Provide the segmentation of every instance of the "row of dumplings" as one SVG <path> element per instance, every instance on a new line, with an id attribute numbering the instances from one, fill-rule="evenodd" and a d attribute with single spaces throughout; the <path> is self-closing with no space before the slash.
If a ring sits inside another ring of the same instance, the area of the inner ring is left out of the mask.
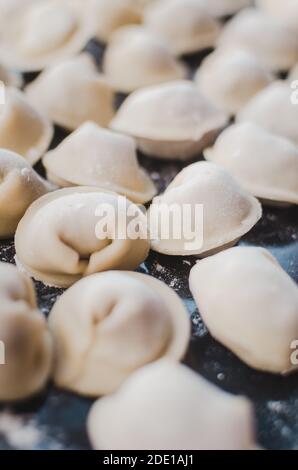
<path id="1" fill-rule="evenodd" d="M 63 293 L 52 309 L 47 322 L 37 307 L 32 281 L 14 266 L 2 263 L 0 267 L 1 320 L 1 332 L 6 348 L 6 367 L 0 368 L 0 401 L 8 401 L 24 399 L 40 391 L 51 376 L 57 386 L 85 396 L 100 398 L 91 409 L 87 425 L 91 443 L 96 449 L 256 449 L 255 427 L 253 407 L 247 399 L 230 395 L 218 389 L 179 363 L 187 350 L 190 334 L 190 323 L 186 309 L 176 293 L 163 283 L 145 274 L 122 271 L 110 271 L 89 276 L 79 281 Z M 189 283 L 203 319 L 212 335 L 246 363 L 259 370 L 277 373 L 288 373 L 298 368 L 290 360 L 292 342 L 296 340 L 298 332 L 298 288 L 269 252 L 261 248 L 236 247 L 202 260 L 191 269 Z"/>

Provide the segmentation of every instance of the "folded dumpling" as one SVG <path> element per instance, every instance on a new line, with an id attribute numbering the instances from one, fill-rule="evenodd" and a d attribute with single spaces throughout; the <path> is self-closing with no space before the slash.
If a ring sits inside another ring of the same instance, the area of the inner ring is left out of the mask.
<path id="1" fill-rule="evenodd" d="M 225 26 L 218 40 L 218 45 L 222 46 L 237 47 L 245 48 L 252 52 L 264 65 L 274 71 L 286 71 L 292 67 L 298 60 L 298 34 L 278 19 L 273 17 L 258 9 L 249 8 L 240 12 L 230 21 Z"/>
<path id="2" fill-rule="evenodd" d="M 113 269 L 133 270 L 146 259 L 149 249 L 146 218 L 141 209 L 122 196 L 96 188 L 86 187 L 76 187 L 59 190 L 44 196 L 32 204 L 23 217 L 18 226 L 15 238 L 15 246 L 18 265 L 25 270 L 35 278 L 44 282 L 49 285 L 68 287 L 82 277 L 98 272 Z"/>
<path id="3" fill-rule="evenodd" d="M 186 167 L 176 176 L 163 195 L 154 198 L 148 212 L 149 227 L 151 235 L 151 246 L 154 251 L 170 255 L 197 255 L 202 257 L 223 249 L 234 244 L 255 225 L 262 215 L 261 206 L 257 200 L 243 189 L 233 177 L 221 167 L 209 162 L 198 162 Z"/>
<path id="4" fill-rule="evenodd" d="M 271 132 L 291 140 L 298 146 L 298 106 L 292 100 L 292 95 L 293 91 L 290 85 L 287 81 L 276 81 L 253 97 L 242 109 L 237 115 L 236 120 L 239 122 L 251 122 Z"/>
<path id="5" fill-rule="evenodd" d="M 26 89 L 26 93 L 28 100 L 47 115 L 54 123 L 69 130 L 74 130 L 86 121 L 91 120 L 104 127 L 107 127 L 114 114 L 113 105 L 114 93 L 104 77 L 99 73 L 92 57 L 89 54 L 85 53 L 73 58 L 55 65 L 47 69 L 38 76 Z"/>
<path id="6" fill-rule="evenodd" d="M 10 68 L 22 71 L 38 71 L 49 65 L 72 56 L 81 51 L 96 31 L 96 18 L 89 4 L 89 0 L 44 0 L 42 1 L 27 1 L 15 6 L 5 15 L 1 24 L 0 53 L 0 62 Z"/>
<path id="7" fill-rule="evenodd" d="M 214 46 L 220 31 L 220 25 L 217 20 L 208 13 L 205 8 L 201 6 L 197 0 L 159 0 L 148 6 L 144 14 L 144 24 L 155 34 L 159 35 L 167 40 L 177 55 L 190 54 Z"/>
<path id="8" fill-rule="evenodd" d="M 190 322 L 186 309 L 176 293 L 162 282 L 144 274 L 114 271 L 95 274 L 79 281 L 61 296 L 50 313 L 49 324 L 54 338 L 56 350 L 56 359 L 54 371 L 55 384 L 83 395 L 98 396 L 115 391 L 126 378 L 137 369 L 162 357 L 168 357 L 178 361 L 185 355 L 190 335 Z"/>
<path id="9" fill-rule="evenodd" d="M 207 56 L 197 71 L 195 79 L 201 92 L 209 98 L 212 103 L 232 115 L 238 112 L 254 95 L 267 86 L 273 81 L 274 77 L 262 64 L 254 54 L 244 49 L 219 48 L 214 52 Z"/>
<path id="10" fill-rule="evenodd" d="M 96 19 L 96 30 L 95 35 L 101 42 L 108 42 L 113 32 L 125 25 L 134 24 L 138 24 L 142 22 L 142 5 L 138 5 L 138 0 L 91 0 L 90 6 Z"/>
<path id="11" fill-rule="evenodd" d="M 298 287 L 268 251 L 262 248 L 252 247 L 236 247 L 200 261 L 192 270 L 190 276 L 190 288 L 198 306 L 202 318 L 213 337 L 223 344 L 247 364 L 254 368 L 264 371 L 275 373 L 286 373 L 298 368 L 291 359 L 293 352 L 293 345 L 296 341 L 298 336 Z"/>
<path id="12" fill-rule="evenodd" d="M 53 136 L 53 126 L 47 118 L 30 104 L 22 92 L 12 87 L 5 88 L 5 103 L 0 104 L 0 148 L 6 148 L 20 154 L 32 165 L 36 163 L 44 152 L 48 149 Z"/>
<path id="13" fill-rule="evenodd" d="M 12 401 L 25 399 L 38 392 L 44 387 L 50 375 L 52 364 L 52 341 L 45 319 L 37 307 L 34 288 L 33 284 L 29 278 L 17 270 L 16 266 L 6 263 L 0 263 L 0 335 L 4 364 L 0 363 L 0 401 Z"/>
<path id="14" fill-rule="evenodd" d="M 273 203 L 291 203 L 298 204 L 298 147 L 290 141 L 284 138 L 269 132 L 251 123 L 245 123 L 247 122 L 231 126 L 224 131 L 219 137 L 213 147 L 204 151 L 204 155 L 206 159 L 224 167 L 228 171 L 251 193 L 261 199 Z"/>
<path id="15" fill-rule="evenodd" d="M 105 52 L 103 64 L 103 71 L 109 82 L 116 90 L 125 93 L 129 93 L 143 87 L 173 80 L 182 79 L 186 77 L 187 73 L 187 68 L 175 58 L 175 57 L 166 41 L 153 34 L 144 28 L 136 26 L 126 26 L 116 31 L 112 36 Z"/>
<path id="16" fill-rule="evenodd" d="M 237 397 L 221 390 L 185 366 L 168 359 L 162 359 L 137 371 L 113 394 L 97 401 L 93 406 L 89 415 L 87 424 L 88 432 L 93 448 L 100 450 L 141 450 L 145 449 L 158 450 L 248 450 L 255 447 L 255 435 L 253 409 L 251 404 L 245 397 Z"/>
<path id="17" fill-rule="evenodd" d="M 20 220 L 31 203 L 52 189 L 49 184 L 38 175 L 26 161 L 24 158 L 6 149 L 0 149 L 0 172 L 1 176 L 0 189 L 0 238 L 7 238 L 13 236 Z"/>
<path id="18" fill-rule="evenodd" d="M 219 132 L 228 122 L 228 116 L 216 107 L 201 93 L 192 81 L 175 81 L 168 83 L 144 88 L 133 93 L 124 101 L 110 125 L 112 129 L 134 137 L 140 150 L 153 157 L 168 159 L 178 159 L 185 160 L 198 154 L 213 141 Z"/>
<path id="19" fill-rule="evenodd" d="M 47 153 L 42 160 L 46 169 L 48 179 L 61 187 L 81 185 L 86 186 L 95 186 L 120 193 L 137 203 L 144 203 L 150 201 L 156 193 L 155 186 L 147 173 L 139 167 L 134 140 L 132 138 L 103 129 L 92 122 L 86 122 L 69 136 L 55 149 Z"/>
<path id="20" fill-rule="evenodd" d="M 211 15 L 219 18 L 228 16 L 233 15 L 243 8 L 251 6 L 254 2 L 254 0 L 197 0 Z"/>

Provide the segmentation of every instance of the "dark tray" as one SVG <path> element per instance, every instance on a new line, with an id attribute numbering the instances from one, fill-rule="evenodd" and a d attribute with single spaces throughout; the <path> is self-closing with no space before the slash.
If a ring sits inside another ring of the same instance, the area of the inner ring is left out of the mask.
<path id="1" fill-rule="evenodd" d="M 243 394 L 249 397 L 255 404 L 258 440 L 261 445 L 269 449 L 298 449 L 298 373 L 283 377 L 258 372 L 246 366 L 229 351 L 212 339 L 202 322 L 188 288 L 189 271 L 196 261 L 194 257 L 168 257 L 151 252 L 145 263 L 140 267 L 140 271 L 145 272 L 165 282 L 177 292 L 186 304 L 193 323 L 193 335 L 185 363 L 221 388 L 236 394 Z M 92 401 L 58 389 L 51 384 L 43 394 L 29 401 L 12 406 L 0 406 L 0 449 L 32 448 L 37 449 L 90 449 L 86 431 L 86 418 Z M 263 219 L 240 241 L 242 245 L 262 246 L 270 250 L 277 258 L 288 273 L 298 282 L 298 208 L 278 209 L 264 207 Z M 154 160 L 140 155 L 141 164 L 147 169 L 161 191 L 183 167 L 182 163 Z M 39 306 L 46 316 L 62 290 L 46 287 L 41 282 L 36 282 Z M 12 241 L 0 243 L 0 260 L 14 263 L 14 246 Z M 102 47 L 93 41 L 87 46 L 99 62 L 102 55 Z M 57 128 L 52 146 L 53 148 L 64 138 L 65 132 Z M 193 68 L 199 65 L 203 54 L 189 57 L 187 61 Z M 43 169 L 39 163 L 37 169 L 42 175 Z M 118 96 L 118 105 L 123 97 Z"/>

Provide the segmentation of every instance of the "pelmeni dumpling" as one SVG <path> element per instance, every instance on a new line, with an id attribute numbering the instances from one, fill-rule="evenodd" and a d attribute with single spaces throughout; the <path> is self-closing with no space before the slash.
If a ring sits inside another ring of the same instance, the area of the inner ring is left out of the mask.
<path id="1" fill-rule="evenodd" d="M 148 6 L 144 15 L 144 24 L 155 34 L 159 35 L 167 40 L 177 55 L 190 54 L 214 46 L 220 31 L 220 25 L 215 18 L 210 15 L 200 4 L 197 0 L 160 0 Z"/>
<path id="2" fill-rule="evenodd" d="M 205 94 L 213 103 L 232 115 L 238 112 L 254 95 L 267 86 L 273 81 L 273 76 L 262 64 L 255 55 L 246 50 L 240 49 L 219 48 L 214 52 L 207 56 L 197 71 L 195 79 L 201 92 Z"/>
<path id="3" fill-rule="evenodd" d="M 63 294 L 55 305 L 49 317 L 49 324 L 56 344 L 56 359 L 54 371 L 54 381 L 59 386 L 84 395 L 98 396 L 115 391 L 128 376 L 138 368 L 165 356 L 178 361 L 185 355 L 190 335 L 190 321 L 185 307 L 175 292 L 162 282 L 143 274 L 111 271 L 90 276 L 78 282 Z"/>
<path id="4" fill-rule="evenodd" d="M 123 26 L 131 24 L 137 24 L 142 22 L 141 6 L 137 4 L 136 0 L 91 0 L 90 8 L 92 8 L 96 21 L 96 31 L 95 36 L 103 42 L 108 42 L 113 32 Z"/>
<path id="5" fill-rule="evenodd" d="M 19 88 L 23 85 L 23 80 L 21 74 L 12 71 L 8 69 L 2 65 L 0 65 L 0 82 L 1 82 L 6 86 L 11 86 Z"/>
<path id="6" fill-rule="evenodd" d="M 261 206 L 257 200 L 243 189 L 231 175 L 222 168 L 212 163 L 206 162 L 197 162 L 183 169 L 170 184 L 163 195 L 154 198 L 153 203 L 149 209 L 148 214 L 149 225 L 151 236 L 151 246 L 154 251 L 171 255 L 194 255 L 205 256 L 233 245 L 257 223 L 262 214 Z M 168 213 L 174 213 L 173 222 Z M 199 216 L 202 208 L 202 218 Z"/>
<path id="7" fill-rule="evenodd" d="M 29 104 L 23 93 L 15 88 L 8 86 L 5 90 L 5 103 L 0 105 L 0 148 L 6 148 L 20 154 L 32 165 L 36 163 L 49 146 L 53 136 L 53 126 L 46 117 Z"/>
<path id="8" fill-rule="evenodd" d="M 291 362 L 291 356 L 293 352 L 292 345 L 298 336 L 298 287 L 268 251 L 262 248 L 250 247 L 236 247 L 201 261 L 192 269 L 190 276 L 190 289 L 197 303 L 201 316 L 212 336 L 223 344 L 247 364 L 254 368 L 264 371 L 275 373 L 286 373 L 298 368 L 295 364 Z M 213 292 L 216 285 L 216 296 Z"/>
<path id="9" fill-rule="evenodd" d="M 228 171 L 252 194 L 263 200 L 273 203 L 293 203 L 298 204 L 298 147 L 290 141 L 284 138 L 271 133 L 251 123 L 244 123 L 231 126 L 220 135 L 212 149 L 205 149 L 204 154 L 206 159 L 224 167 Z"/>
<path id="10" fill-rule="evenodd" d="M 26 94 L 31 103 L 46 113 L 53 122 L 69 130 L 74 130 L 86 121 L 91 120 L 104 127 L 107 127 L 114 114 L 113 106 L 114 92 L 105 79 L 97 70 L 96 66 L 92 57 L 85 53 L 49 68 L 39 75 L 26 89 Z"/>
<path id="11" fill-rule="evenodd" d="M 112 36 L 105 52 L 103 64 L 103 70 L 105 75 L 114 89 L 124 93 L 129 93 L 139 88 L 169 81 L 185 78 L 187 74 L 187 68 L 176 60 L 167 42 L 143 28 L 135 26 L 127 26 L 118 30 Z"/>
<path id="12" fill-rule="evenodd" d="M 125 100 L 111 123 L 111 128 L 135 138 L 138 146 L 141 151 L 153 157 L 168 159 L 177 159 L 186 160 L 200 153 L 202 149 L 210 144 L 219 132 L 228 122 L 228 116 L 213 105 L 199 91 L 196 85 L 189 81 L 175 81 L 168 83 L 144 88 L 133 93 Z"/>
<path id="13" fill-rule="evenodd" d="M 252 5 L 254 0 L 197 0 L 212 16 L 219 17 L 226 17 L 232 15 L 236 13 L 243 8 L 248 7 Z"/>
<path id="14" fill-rule="evenodd" d="M 49 184 L 40 177 L 25 160 L 24 158 L 6 149 L 0 149 L 0 172 L 1 176 L 0 191 L 0 238 L 7 238 L 14 235 L 17 226 L 20 220 L 31 203 L 52 189 Z"/>
<path id="15" fill-rule="evenodd" d="M 38 310 L 35 295 L 33 284 L 29 278 L 17 270 L 15 266 L 5 263 L 0 263 L 0 341 L 3 346 L 1 350 L 4 354 L 4 364 L 0 363 L 0 401 L 12 401 L 25 399 L 41 390 L 45 385 L 50 375 L 52 364 L 52 341 L 43 316 Z"/>
<path id="16" fill-rule="evenodd" d="M 8 67 L 24 71 L 38 71 L 49 65 L 66 58 L 73 56 L 82 50 L 88 41 L 94 34 L 96 30 L 96 18 L 89 4 L 89 0 L 45 0 L 37 2 L 28 2 L 14 9 L 13 14 L 7 15 L 1 25 L 0 52 L 0 61 Z"/>
<path id="17" fill-rule="evenodd" d="M 298 35 L 290 28 L 278 20 L 257 9 L 250 8 L 244 10 L 239 13 L 229 22 L 225 26 L 219 38 L 218 43 L 221 46 L 237 47 L 245 48 L 252 52 L 264 65 L 274 71 L 285 71 L 292 67 L 298 60 Z"/>
<path id="18" fill-rule="evenodd" d="M 276 81 L 253 97 L 242 109 L 237 115 L 237 122 L 251 122 L 271 132 L 282 136 L 293 141 L 298 146 L 298 106 L 294 101 L 294 96 L 290 84 L 286 81 Z"/>
<path id="19" fill-rule="evenodd" d="M 255 436 L 253 411 L 251 403 L 245 397 L 237 397 L 221 390 L 185 366 L 168 359 L 162 359 L 135 372 L 121 387 L 117 392 L 96 402 L 91 409 L 87 422 L 88 432 L 93 448 L 103 450 L 243 450 L 255 447 Z"/>
<path id="20" fill-rule="evenodd" d="M 149 202 L 156 193 L 155 186 L 146 172 L 140 168 L 137 159 L 135 144 L 132 138 L 103 129 L 91 122 L 87 122 L 65 139 L 57 148 L 47 153 L 43 159 L 43 164 L 46 169 L 48 179 L 62 187 L 79 185 L 96 186 L 122 194 L 137 203 Z"/>
<path id="21" fill-rule="evenodd" d="M 35 278 L 48 284 L 63 287 L 68 287 L 82 277 L 98 272 L 113 269 L 122 269 L 126 270 L 135 269 L 147 256 L 149 249 L 149 244 L 147 233 L 146 218 L 141 209 L 122 196 L 96 188 L 86 187 L 76 187 L 59 190 L 44 196 L 32 204 L 18 225 L 15 238 L 15 246 L 18 265 L 25 270 Z"/>

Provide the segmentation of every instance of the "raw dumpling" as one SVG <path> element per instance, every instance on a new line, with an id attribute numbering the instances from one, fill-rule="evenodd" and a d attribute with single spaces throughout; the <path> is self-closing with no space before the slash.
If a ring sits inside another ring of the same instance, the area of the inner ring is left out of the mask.
<path id="1" fill-rule="evenodd" d="M 261 206 L 257 200 L 246 192 L 226 170 L 212 163 L 206 162 L 199 162 L 188 166 L 180 172 L 168 187 L 163 195 L 154 198 L 153 203 L 149 209 L 148 215 L 152 249 L 157 252 L 172 255 L 198 255 L 202 257 L 223 249 L 234 244 L 255 225 L 262 215 Z M 171 218 L 166 214 L 176 210 L 180 212 L 174 217 L 173 228 Z M 203 221 L 199 217 L 199 204 L 203 210 Z"/>
<path id="2" fill-rule="evenodd" d="M 291 345 L 298 338 L 298 289 L 296 284 L 281 267 L 273 256 L 266 249 L 253 247 L 236 247 L 201 261 L 192 269 L 190 276 L 190 288 L 198 306 L 201 316 L 212 336 L 223 344 L 247 364 L 254 368 L 264 371 L 275 373 L 286 373 L 298 368 L 290 361 L 293 350 Z"/>
<path id="3" fill-rule="evenodd" d="M 177 55 L 190 54 L 214 46 L 220 31 L 220 26 L 216 19 L 211 16 L 200 4 L 197 0 L 159 0 L 151 5 L 145 10 L 144 19 L 145 26 L 149 28 L 153 33 L 159 35 L 167 40 Z"/>
<path id="4" fill-rule="evenodd" d="M 293 141 L 298 146 L 298 106 L 292 102 L 292 95 L 293 91 L 290 85 L 287 81 L 278 81 L 273 83 L 253 97 L 242 109 L 237 116 L 237 122 L 251 122 L 271 132 L 282 136 Z"/>
<path id="5" fill-rule="evenodd" d="M 48 149 L 53 136 L 53 127 L 46 117 L 30 105 L 22 92 L 12 87 L 5 88 L 5 103 L 0 105 L 0 148 L 6 148 L 20 154 L 32 165 L 36 163 L 44 152 Z"/>
<path id="6" fill-rule="evenodd" d="M 49 118 L 57 124 L 69 130 L 74 130 L 86 121 L 91 120 L 104 127 L 107 127 L 114 114 L 113 108 L 114 92 L 105 79 L 97 70 L 96 66 L 92 57 L 85 53 L 75 58 L 59 64 L 47 69 L 36 78 L 26 89 L 27 96 L 31 103 L 45 112 Z"/>
<path id="7" fill-rule="evenodd" d="M 190 335 L 190 322 L 186 309 L 176 293 L 160 281 L 143 274 L 111 271 L 90 276 L 78 282 L 61 296 L 50 314 L 49 323 L 56 345 L 56 360 L 54 372 L 54 381 L 59 386 L 84 395 L 98 396 L 115 391 L 128 376 L 137 369 L 164 356 L 170 357 L 178 361 L 185 355 Z"/>
<path id="8" fill-rule="evenodd" d="M 167 42 L 143 28 L 135 26 L 128 26 L 118 30 L 113 35 L 105 52 L 103 64 L 103 70 L 105 75 L 114 89 L 124 93 L 129 93 L 143 87 L 173 80 L 185 78 L 187 73 L 187 68 L 176 60 Z"/>
<path id="9" fill-rule="evenodd" d="M 16 253 L 18 265 L 23 268 L 36 279 L 40 280 L 49 285 L 68 287 L 82 277 L 98 272 L 113 269 L 135 269 L 147 256 L 149 249 L 149 242 L 147 236 L 146 218 L 139 208 L 124 197 L 111 192 L 89 187 L 77 187 L 59 190 L 44 196 L 32 204 L 18 226 L 15 238 Z"/>
<path id="10" fill-rule="evenodd" d="M 5 263 L 0 263 L 0 340 L 4 346 L 5 364 L 0 366 L 0 401 L 12 401 L 25 399 L 41 390 L 48 379 L 52 364 L 52 341 L 43 316 L 37 308 L 33 284 L 30 279 L 18 271 L 15 266 Z"/>
<path id="11" fill-rule="evenodd" d="M 49 184 L 40 177 L 22 157 L 6 149 L 0 149 L 0 172 L 1 176 L 0 191 L 0 238 L 7 238 L 14 235 L 17 226 L 20 220 L 31 203 L 46 193 L 51 189 Z"/>
<path id="12" fill-rule="evenodd" d="M 145 171 L 138 166 L 135 144 L 132 138 L 103 129 L 91 122 L 87 122 L 69 136 L 54 150 L 47 153 L 43 159 L 43 163 L 47 171 L 47 177 L 56 184 L 63 187 L 81 185 L 99 187 L 125 195 L 134 202 L 143 203 L 150 201 L 156 193 L 155 186 Z"/>
<path id="13" fill-rule="evenodd" d="M 108 42 L 113 32 L 125 25 L 141 23 L 142 19 L 141 10 L 140 6 L 136 4 L 136 0 L 91 0 L 91 8 L 93 9 L 93 13 L 96 18 L 96 31 L 95 36 L 103 42 Z"/>
<path id="14" fill-rule="evenodd" d="M 121 387 L 117 392 L 96 402 L 91 409 L 87 422 L 88 432 L 93 448 L 103 450 L 244 450 L 253 449 L 255 440 L 254 419 L 252 405 L 246 398 L 232 395 L 219 389 L 185 366 L 168 359 L 162 359 L 135 372 Z"/>
<path id="15" fill-rule="evenodd" d="M 213 148 L 204 150 L 204 155 L 206 159 L 222 166 L 228 171 L 251 193 L 259 198 L 271 202 L 298 203 L 298 147 L 290 141 L 284 138 L 271 133 L 250 123 L 242 123 L 230 127 L 223 132 L 217 140 Z"/>
<path id="16" fill-rule="evenodd" d="M 218 43 L 221 46 L 239 47 L 248 49 L 267 67 L 274 71 L 286 71 L 294 65 L 298 59 L 298 37 L 297 33 L 278 20 L 257 9 L 250 8 L 244 10 L 239 13 L 229 22 L 225 26 L 222 33 L 219 38 Z"/>
<path id="17" fill-rule="evenodd" d="M 6 15 L 1 25 L 0 52 L 0 61 L 9 68 L 25 71 L 38 71 L 60 60 L 73 56 L 82 50 L 88 41 L 94 34 L 96 30 L 96 18 L 89 4 L 89 0 L 46 0 L 42 1 L 27 2 L 14 8 L 13 12 Z"/>
<path id="18" fill-rule="evenodd" d="M 13 86 L 19 88 L 23 85 L 23 80 L 21 74 L 16 73 L 9 70 L 5 67 L 2 65 L 0 65 L 0 81 L 6 86 Z"/>
<path id="19" fill-rule="evenodd" d="M 219 48 L 205 59 L 197 72 L 195 80 L 201 92 L 210 99 L 210 101 L 232 115 L 238 112 L 254 95 L 267 86 L 273 81 L 273 76 L 251 52 L 240 49 Z"/>
<path id="20" fill-rule="evenodd" d="M 229 122 L 226 114 L 215 107 L 200 93 L 196 85 L 189 81 L 176 81 L 160 85 L 148 87 L 135 92 L 126 99 L 111 123 L 111 127 L 115 130 L 134 137 L 140 150 L 146 154 L 155 157 L 186 160 L 200 153 L 202 149 L 210 144 L 219 132 Z"/>
<path id="21" fill-rule="evenodd" d="M 226 17 L 232 15 L 236 13 L 243 8 L 251 6 L 253 4 L 253 0 L 197 0 L 211 15 L 219 18 L 222 17 Z"/>

